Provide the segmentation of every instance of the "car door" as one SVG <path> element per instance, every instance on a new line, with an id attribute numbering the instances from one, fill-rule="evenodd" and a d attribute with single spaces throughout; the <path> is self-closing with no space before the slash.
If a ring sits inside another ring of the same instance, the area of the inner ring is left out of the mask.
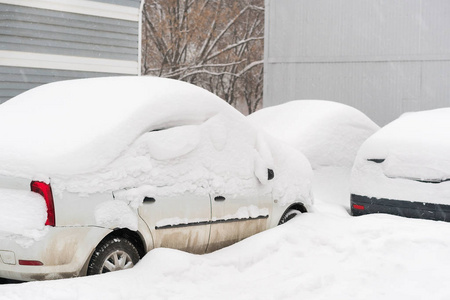
<path id="1" fill-rule="evenodd" d="M 142 218 L 149 228 L 152 234 L 155 247 L 163 247 L 176 249 L 198 254 L 205 253 L 209 239 L 211 210 L 210 205 L 210 198 L 208 194 L 202 195 L 198 194 L 186 193 L 168 196 L 162 196 L 155 193 L 150 193 L 143 199 L 143 203 L 138 209 L 139 216 Z"/>
<path id="2" fill-rule="evenodd" d="M 267 188 L 263 187 L 257 188 L 254 191 L 247 194 L 234 195 L 226 194 L 218 194 L 213 196 L 211 202 L 212 208 L 210 241 L 208 247 L 207 252 L 211 252 L 227 246 L 267 229 L 269 225 L 269 221 L 272 210 L 272 197 Z"/>

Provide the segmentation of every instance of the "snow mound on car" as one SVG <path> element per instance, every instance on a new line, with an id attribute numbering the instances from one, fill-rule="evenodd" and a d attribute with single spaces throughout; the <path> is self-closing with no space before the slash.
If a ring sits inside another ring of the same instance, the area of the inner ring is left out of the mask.
<path id="1" fill-rule="evenodd" d="M 305 157 L 287 145 L 280 145 L 264 132 L 256 128 L 240 113 L 224 101 L 206 90 L 187 83 L 168 79 L 149 77 L 110 77 L 59 82 L 39 87 L 22 94 L 0 106 L 0 172 L 8 176 L 20 176 L 37 180 L 51 178 L 54 195 L 61 195 L 65 192 L 88 194 L 125 190 L 134 208 L 138 207 L 148 189 L 158 189 L 158 195 L 172 195 L 185 193 L 238 195 L 252 193 L 259 189 L 270 194 L 282 204 L 300 201 L 310 205 L 311 168 Z M 268 183 L 268 169 L 274 169 L 275 178 Z M 106 223 L 102 215 L 99 219 Z"/>
<path id="2" fill-rule="evenodd" d="M 248 116 L 249 119 L 257 124 L 271 135 L 280 139 L 304 153 L 314 169 L 324 166 L 345 166 L 352 167 L 357 151 L 362 143 L 371 135 L 380 128 L 364 114 L 356 109 L 346 105 L 334 102 L 321 100 L 297 100 L 280 105 L 262 109 Z"/>
<path id="3" fill-rule="evenodd" d="M 144 132 L 176 125 L 197 124 L 203 122 L 229 106 L 224 101 L 207 91 L 184 82 L 174 80 L 150 77 L 109 77 L 103 78 L 73 80 L 51 83 L 28 91 L 0 105 L 0 165 L 3 172 L 26 175 L 39 173 L 47 176 L 58 174 L 67 175 L 93 171 L 109 163 L 140 135 Z"/>
<path id="4" fill-rule="evenodd" d="M 450 179 L 450 143 L 448 142 L 450 135 L 450 108 L 403 114 L 400 118 L 392 122 L 383 128 L 363 144 L 359 155 L 367 159 L 383 159 L 384 173 L 389 177 L 408 177 L 426 180 L 434 179 L 439 180 Z"/>
<path id="5" fill-rule="evenodd" d="M 242 114 L 230 115 L 223 112 L 211 118 L 202 124 L 178 126 L 163 130 L 147 132 L 139 137 L 114 161 L 94 172 L 84 174 L 53 177 L 52 182 L 54 187 L 71 192 L 95 193 L 110 191 L 122 191 L 115 194 L 116 198 L 131 202 L 133 207 L 138 207 L 146 195 L 156 192 L 161 196 L 172 196 L 187 193 L 198 194 L 231 195 L 254 194 L 257 190 L 264 194 L 271 193 L 282 205 L 300 200 L 307 205 L 311 204 L 311 168 L 306 158 L 300 153 L 288 145 L 278 143 L 271 137 L 250 125 L 247 119 Z M 275 173 L 274 179 L 268 182 L 268 169 L 273 169 Z M 220 131 L 219 138 L 214 132 Z"/>

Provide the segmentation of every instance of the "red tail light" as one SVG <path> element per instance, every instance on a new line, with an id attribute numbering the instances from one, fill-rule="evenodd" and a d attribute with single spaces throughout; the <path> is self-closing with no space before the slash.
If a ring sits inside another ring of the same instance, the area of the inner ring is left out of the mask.
<path id="1" fill-rule="evenodd" d="M 32 181 L 31 184 L 31 191 L 39 194 L 43 196 L 45 200 L 47 208 L 47 219 L 45 225 L 54 226 L 55 226 L 55 215 L 54 202 L 51 188 L 50 184 L 38 181 Z"/>
<path id="2" fill-rule="evenodd" d="M 353 204 L 353 208 L 359 210 L 363 210 L 366 208 L 362 205 Z"/>
<path id="3" fill-rule="evenodd" d="M 43 264 L 43 263 L 39 261 L 29 260 L 19 260 L 19 265 L 34 266 L 42 266 Z"/>

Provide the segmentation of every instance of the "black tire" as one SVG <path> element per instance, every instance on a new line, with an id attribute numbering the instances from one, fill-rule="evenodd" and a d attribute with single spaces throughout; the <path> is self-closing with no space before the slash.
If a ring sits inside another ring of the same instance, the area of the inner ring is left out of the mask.
<path id="1" fill-rule="evenodd" d="M 301 214 L 302 214 L 302 212 L 296 209 L 288 209 L 283 215 L 280 220 L 278 225 L 284 224 L 285 223 L 291 220 L 297 216 Z"/>
<path id="2" fill-rule="evenodd" d="M 89 263 L 87 275 L 93 275 L 122 270 L 132 268 L 140 259 L 140 257 L 137 248 L 128 240 L 121 237 L 113 237 L 110 239 L 104 240 L 98 245 L 93 254 Z"/>

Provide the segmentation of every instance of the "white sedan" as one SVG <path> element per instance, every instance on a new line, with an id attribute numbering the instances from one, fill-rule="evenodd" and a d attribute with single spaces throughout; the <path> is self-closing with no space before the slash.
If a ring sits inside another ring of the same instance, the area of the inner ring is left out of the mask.
<path id="1" fill-rule="evenodd" d="M 246 118 L 218 97 L 202 89 L 180 81 L 148 77 L 111 77 L 58 82 L 38 87 L 13 98 L 0 106 L 0 277 L 25 281 L 60 278 L 103 273 L 133 267 L 144 254 L 156 247 L 167 247 L 197 253 L 211 252 L 284 222 L 301 212 L 306 212 L 312 203 L 311 188 L 311 168 L 305 157 L 289 146 L 274 141 L 249 123 Z"/>

